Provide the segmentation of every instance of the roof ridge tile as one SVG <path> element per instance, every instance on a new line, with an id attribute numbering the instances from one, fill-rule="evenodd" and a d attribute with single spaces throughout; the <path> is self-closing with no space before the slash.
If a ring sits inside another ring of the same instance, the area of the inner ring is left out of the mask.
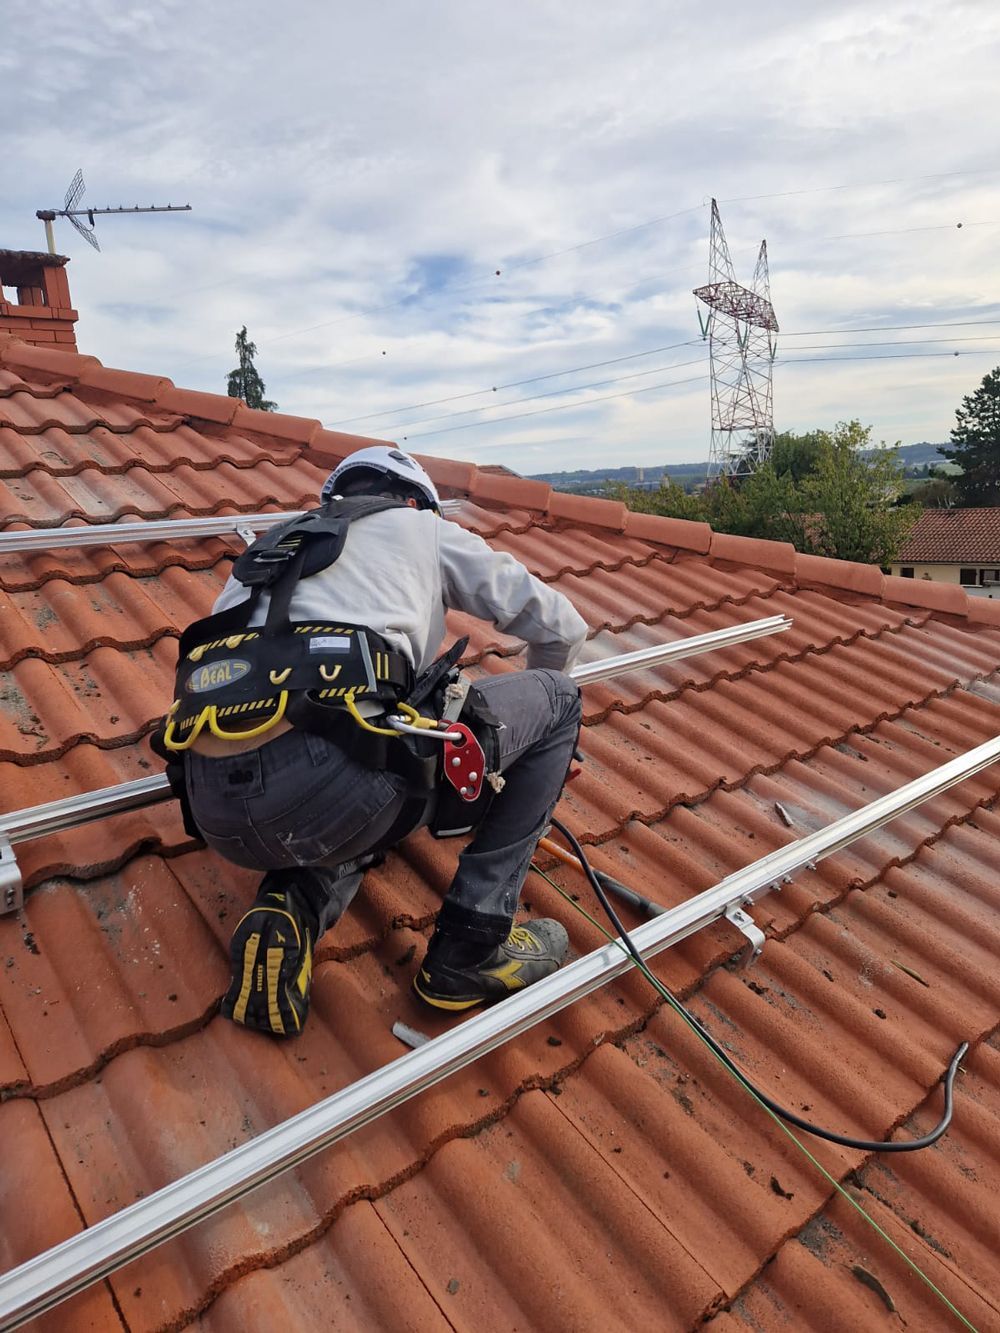
<path id="1" fill-rule="evenodd" d="M 979 598 L 966 593 L 968 603 L 967 616 L 970 624 L 996 627 L 1000 627 L 1000 601 L 996 601 L 990 598 Z"/>
<path id="2" fill-rule="evenodd" d="M 547 507 L 549 516 L 567 521 L 611 528 L 618 532 L 623 532 L 626 525 L 627 508 L 623 502 L 599 497 L 592 497 L 557 491 L 552 494 Z"/>
<path id="3" fill-rule="evenodd" d="M 163 410 L 173 411 L 183 416 L 192 417 L 226 425 L 231 425 L 241 404 L 241 400 L 226 396 L 202 391 L 179 388 L 171 384 L 170 388 L 163 391 L 156 398 L 155 405 Z"/>
<path id="4" fill-rule="evenodd" d="M 475 468 L 473 479 L 474 488 L 469 498 L 489 500 L 519 508 L 540 510 L 547 513 L 553 492 L 547 483 L 517 476 L 483 472 Z"/>
<path id="5" fill-rule="evenodd" d="M 709 553 L 713 532 L 711 526 L 706 522 L 627 510 L 624 531 L 627 536 L 704 554 Z"/>
<path id="6" fill-rule="evenodd" d="M 231 425 L 236 429 L 290 441 L 306 448 L 323 429 L 322 423 L 317 419 L 251 408 L 240 399 L 232 399 L 237 405 L 235 414 L 231 420 Z"/>
<path id="7" fill-rule="evenodd" d="M 877 597 L 881 597 L 884 577 L 879 566 L 799 552 L 796 556 L 795 567 L 796 581 L 802 586 L 816 584 L 826 587 L 833 587 Z"/>
<path id="8" fill-rule="evenodd" d="M 899 602 L 905 605 L 926 607 L 932 610 L 968 618 L 970 598 L 960 586 L 922 579 L 918 580 L 889 575 L 883 575 L 882 595 L 885 600 Z"/>
<path id="9" fill-rule="evenodd" d="M 792 543 L 717 532 L 713 528 L 709 554 L 711 559 L 719 559 L 756 566 L 768 570 L 791 575 L 795 573 L 797 553 Z"/>
<path id="10" fill-rule="evenodd" d="M 429 474 L 435 485 L 453 490 L 466 492 L 470 497 L 474 494 L 478 483 L 479 471 L 474 464 L 457 460 L 438 458 L 431 455 L 413 455 Z"/>
<path id="11" fill-rule="evenodd" d="M 119 397 L 129 398 L 144 403 L 153 403 L 168 390 L 175 387 L 168 377 L 109 368 L 99 364 L 88 368 L 76 379 L 81 388 L 98 390 Z"/>
<path id="12" fill-rule="evenodd" d="M 0 342 L 0 363 L 20 369 L 26 369 L 61 378 L 66 378 L 75 383 L 83 372 L 102 369 L 102 363 L 95 357 L 66 349 L 49 348 L 15 339 L 8 342 Z"/>

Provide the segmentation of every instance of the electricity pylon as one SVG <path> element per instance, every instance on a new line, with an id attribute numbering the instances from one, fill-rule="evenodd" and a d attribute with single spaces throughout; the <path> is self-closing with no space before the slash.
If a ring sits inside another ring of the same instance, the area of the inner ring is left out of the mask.
<path id="1" fill-rule="evenodd" d="M 761 244 L 750 289 L 737 283 L 715 198 L 711 202 L 710 283 L 694 290 L 694 295 L 709 308 L 707 319 L 697 309 L 702 336 L 710 341 L 712 422 L 709 476 L 747 476 L 769 458 L 774 437 L 772 379 L 778 325 L 770 298 L 766 239 Z"/>

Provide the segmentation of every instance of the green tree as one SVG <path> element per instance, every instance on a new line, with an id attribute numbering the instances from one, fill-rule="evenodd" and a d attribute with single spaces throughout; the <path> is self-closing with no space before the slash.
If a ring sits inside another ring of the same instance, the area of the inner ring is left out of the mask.
<path id="1" fill-rule="evenodd" d="M 813 431 L 802 434 L 790 432 L 781 432 L 775 435 L 771 453 L 771 462 L 779 476 L 789 472 L 795 482 L 799 482 L 809 473 L 815 469 L 823 443 L 823 431 Z"/>
<path id="2" fill-rule="evenodd" d="M 952 448 L 939 448 L 940 453 L 963 469 L 962 474 L 955 477 L 955 484 L 962 503 L 967 506 L 1000 506 L 1000 366 L 986 375 L 975 393 L 965 396 L 961 407 L 956 412 L 956 425 L 951 434 Z"/>
<path id="3" fill-rule="evenodd" d="M 671 482 L 652 492 L 619 487 L 616 496 L 637 510 L 706 521 L 718 531 L 790 542 L 800 551 L 868 563 L 889 564 L 919 511 L 917 506 L 894 507 L 902 489 L 902 471 L 896 449 L 871 446 L 871 430 L 854 421 L 838 423 L 833 431 L 815 431 L 803 436 L 784 435 L 777 470 L 774 456 L 750 475 L 741 479 L 720 478 L 698 495 L 688 495 Z"/>
<path id="4" fill-rule="evenodd" d="M 236 335 L 235 346 L 239 364 L 227 377 L 227 390 L 228 396 L 242 399 L 248 407 L 270 412 L 277 411 L 277 403 L 264 397 L 266 386 L 253 362 L 257 352 L 255 344 L 248 340 L 246 325 Z"/>
<path id="5" fill-rule="evenodd" d="M 885 565 L 892 561 L 915 517 L 906 507 L 898 508 L 895 504 L 902 490 L 903 475 L 897 448 L 871 445 L 871 428 L 854 421 L 838 423 L 832 433 L 825 432 L 816 467 L 804 480 L 799 489 L 803 511 L 809 514 L 806 551 L 842 559 Z"/>

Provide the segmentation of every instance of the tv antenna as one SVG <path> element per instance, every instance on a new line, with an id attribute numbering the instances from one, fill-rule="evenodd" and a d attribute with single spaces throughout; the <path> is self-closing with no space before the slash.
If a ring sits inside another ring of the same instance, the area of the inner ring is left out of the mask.
<path id="1" fill-rule="evenodd" d="M 697 309 L 702 335 L 710 343 L 712 422 L 709 476 L 748 476 L 770 457 L 774 438 L 772 378 L 778 324 L 770 298 L 766 240 L 761 243 L 750 289 L 737 282 L 716 201 L 711 200 L 710 283 L 694 290 L 694 295 L 710 309 L 706 320 Z M 750 431 L 749 439 L 735 440 L 735 434 Z"/>
<path id="2" fill-rule="evenodd" d="M 78 208 L 86 189 L 81 169 L 74 176 L 66 193 L 63 208 L 56 210 L 36 210 L 36 217 L 44 222 L 49 254 L 56 254 L 53 224 L 56 217 L 65 217 L 94 249 L 101 251 L 95 232 L 95 215 L 115 214 L 157 213 L 179 211 L 191 211 L 191 205 L 137 206 L 124 206 L 96 208 Z M 79 220 L 86 217 L 87 224 Z"/>

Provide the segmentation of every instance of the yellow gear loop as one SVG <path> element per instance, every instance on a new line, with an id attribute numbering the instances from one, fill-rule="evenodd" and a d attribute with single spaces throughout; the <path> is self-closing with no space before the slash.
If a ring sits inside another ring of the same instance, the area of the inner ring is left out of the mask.
<path id="1" fill-rule="evenodd" d="M 207 706 L 194 720 L 190 733 L 185 740 L 179 741 L 174 738 L 175 726 L 172 715 L 178 705 L 176 702 L 168 714 L 169 721 L 164 731 L 163 742 L 165 748 L 173 752 L 182 752 L 188 750 L 197 740 L 207 722 L 210 732 L 219 739 L 227 741 L 237 741 L 254 738 L 265 733 L 283 718 L 288 703 L 288 691 L 281 691 L 276 710 L 260 724 L 243 731 L 226 731 L 218 724 L 216 706 Z"/>
<path id="2" fill-rule="evenodd" d="M 238 740 L 251 739 L 263 734 L 283 718 L 287 705 L 289 694 L 288 690 L 283 690 L 280 694 L 276 711 L 261 723 L 254 727 L 244 731 L 227 731 L 218 725 L 215 707 L 208 710 L 209 714 L 208 720 L 211 733 L 219 739 L 224 740 Z"/>
<path id="3" fill-rule="evenodd" d="M 397 738 L 400 734 L 392 729 L 378 727 L 368 722 L 361 714 L 354 700 L 355 688 L 348 691 L 344 698 L 344 704 L 352 719 L 364 730 L 374 734 Z"/>
<path id="4" fill-rule="evenodd" d="M 322 664 L 319 667 L 319 672 L 323 680 L 329 682 L 335 681 L 341 672 L 342 668 L 340 663 L 331 669 Z"/>
<path id="5" fill-rule="evenodd" d="M 292 672 L 293 667 L 288 667 L 281 671 L 273 670 L 269 671 L 269 680 L 273 685 L 278 686 L 284 682 Z"/>

